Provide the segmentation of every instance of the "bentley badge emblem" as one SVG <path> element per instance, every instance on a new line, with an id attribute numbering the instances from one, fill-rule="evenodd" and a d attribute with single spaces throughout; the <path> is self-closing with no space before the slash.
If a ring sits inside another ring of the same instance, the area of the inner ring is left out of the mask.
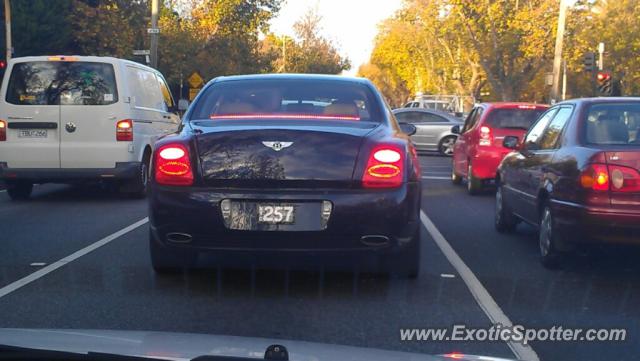
<path id="1" fill-rule="evenodd" d="M 275 151 L 281 151 L 281 150 L 290 146 L 294 143 L 293 142 L 289 142 L 271 141 L 263 141 L 262 144 L 274 150 Z"/>

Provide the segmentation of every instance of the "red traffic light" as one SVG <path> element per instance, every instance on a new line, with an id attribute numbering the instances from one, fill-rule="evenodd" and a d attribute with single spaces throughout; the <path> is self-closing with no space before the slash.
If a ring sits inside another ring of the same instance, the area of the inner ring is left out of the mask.
<path id="1" fill-rule="evenodd" d="M 607 80 L 612 76 L 609 73 L 605 72 L 598 72 L 596 77 L 598 81 L 602 81 Z"/>
<path id="2" fill-rule="evenodd" d="M 6 62 L 4 60 L 0 60 L 0 69 L 2 69 L 6 68 Z"/>

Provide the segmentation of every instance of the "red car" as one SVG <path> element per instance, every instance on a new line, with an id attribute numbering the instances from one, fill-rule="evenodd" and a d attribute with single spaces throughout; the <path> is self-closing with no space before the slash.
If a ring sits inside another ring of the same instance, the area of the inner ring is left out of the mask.
<path id="1" fill-rule="evenodd" d="M 464 176 L 467 180 L 468 192 L 473 195 L 482 191 L 487 184 L 494 182 L 498 166 L 504 157 L 513 150 L 504 147 L 502 143 L 505 136 L 515 136 L 521 138 L 535 121 L 548 107 L 548 105 L 523 103 L 483 103 L 476 106 L 468 116 L 461 130 L 459 125 L 452 128 L 452 132 L 460 135 L 454 147 L 452 173 L 452 183 L 460 184 Z"/>

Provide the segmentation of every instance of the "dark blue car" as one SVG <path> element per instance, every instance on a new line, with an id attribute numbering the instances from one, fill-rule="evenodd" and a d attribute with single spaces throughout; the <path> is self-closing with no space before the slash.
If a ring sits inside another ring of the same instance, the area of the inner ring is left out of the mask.
<path id="1" fill-rule="evenodd" d="M 365 79 L 312 75 L 253 75 L 216 78 L 204 88 L 185 114 L 180 132 L 163 138 L 155 144 L 149 197 L 150 213 L 150 250 L 153 267 L 158 272 L 194 267 L 200 253 L 211 254 L 227 262 L 234 255 L 248 255 L 257 259 L 274 258 L 293 259 L 306 255 L 330 267 L 337 258 L 373 259 L 378 269 L 411 277 L 417 276 L 420 262 L 420 231 L 419 220 L 421 189 L 418 159 L 409 138 L 415 128 L 407 124 L 398 124 L 377 90 Z"/>

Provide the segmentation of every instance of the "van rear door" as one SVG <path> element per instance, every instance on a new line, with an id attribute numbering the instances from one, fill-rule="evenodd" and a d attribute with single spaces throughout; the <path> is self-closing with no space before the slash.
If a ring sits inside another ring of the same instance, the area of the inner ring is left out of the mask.
<path id="1" fill-rule="evenodd" d="M 8 168 L 60 168 L 60 109 L 58 103 L 59 84 L 55 82 L 58 72 L 56 64 L 44 61 L 10 63 L 8 80 L 3 95 L 0 119 L 7 121 L 7 136 L 6 141 L 0 143 L 0 161 L 7 162 Z"/>
<path id="2" fill-rule="evenodd" d="M 104 62 L 79 61 L 59 62 L 60 72 L 59 80 L 64 86 L 60 92 L 60 122 L 61 126 L 60 161 L 62 168 L 114 168 L 117 160 L 124 161 L 130 157 L 128 146 L 130 142 L 120 142 L 116 140 L 116 127 L 118 122 L 124 118 L 118 90 L 114 65 Z"/>

